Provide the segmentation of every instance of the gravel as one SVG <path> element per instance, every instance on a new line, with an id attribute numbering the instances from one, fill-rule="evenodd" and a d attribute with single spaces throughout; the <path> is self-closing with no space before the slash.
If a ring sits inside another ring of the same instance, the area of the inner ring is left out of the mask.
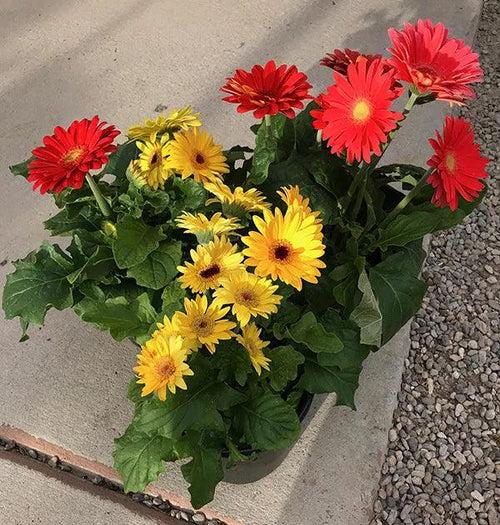
<path id="1" fill-rule="evenodd" d="M 478 90 L 478 98 L 461 112 L 472 121 L 483 153 L 491 160 L 489 167 L 489 191 L 483 203 L 461 226 L 433 237 L 423 275 L 429 287 L 424 303 L 411 325 L 411 345 L 389 439 L 387 456 L 382 469 L 379 492 L 374 504 L 374 517 L 370 525 L 499 525 L 500 495 L 500 436 L 499 432 L 500 408 L 498 392 L 500 368 L 500 287 L 497 279 L 500 274 L 499 162 L 500 154 L 499 53 L 500 45 L 499 30 L 500 1 L 485 0 L 475 44 L 486 75 Z"/>

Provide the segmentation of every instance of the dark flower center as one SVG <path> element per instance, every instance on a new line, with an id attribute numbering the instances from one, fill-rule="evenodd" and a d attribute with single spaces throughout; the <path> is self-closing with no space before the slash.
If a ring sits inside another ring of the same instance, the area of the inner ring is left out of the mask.
<path id="1" fill-rule="evenodd" d="M 195 157 L 195 162 L 198 164 L 203 164 L 205 162 L 205 158 L 203 154 L 199 153 L 197 153 Z"/>
<path id="2" fill-rule="evenodd" d="M 215 264 L 213 264 L 202 270 L 199 274 L 200 276 L 205 279 L 209 279 L 215 276 L 220 273 L 220 269 L 219 265 Z"/>
<path id="3" fill-rule="evenodd" d="M 157 152 L 154 152 L 151 158 L 151 164 L 155 165 L 156 164 L 159 162 L 159 156 Z"/>
<path id="4" fill-rule="evenodd" d="M 289 257 L 290 253 L 290 248 L 285 245 L 279 245 L 274 248 L 274 257 L 279 260 L 282 261 L 286 260 Z"/>

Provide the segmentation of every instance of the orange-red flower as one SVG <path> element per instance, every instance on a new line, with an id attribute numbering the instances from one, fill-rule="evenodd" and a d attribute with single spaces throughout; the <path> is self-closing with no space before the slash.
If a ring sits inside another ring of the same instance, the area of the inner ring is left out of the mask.
<path id="1" fill-rule="evenodd" d="M 363 54 L 356 50 L 352 50 L 347 48 L 343 50 L 339 49 L 334 49 L 331 53 L 327 53 L 325 57 L 320 62 L 320 64 L 330 68 L 346 77 L 348 65 L 352 63 L 356 63 L 362 60 L 367 60 L 368 65 L 375 61 L 379 60 L 382 61 L 384 72 L 391 70 L 394 67 L 388 59 L 379 54 Z M 395 78 L 392 87 L 395 98 L 399 97 L 405 90 Z"/>
<path id="2" fill-rule="evenodd" d="M 369 64 L 365 59 L 348 65 L 346 77 L 334 71 L 335 84 L 328 87 L 327 92 L 317 99 L 321 109 L 311 111 L 314 128 L 322 130 L 322 135 L 333 153 L 339 154 L 345 151 L 350 164 L 353 160 L 370 162 L 371 154 L 381 155 L 380 144 L 387 142 L 387 134 L 396 128 L 397 122 L 403 118 L 403 114 L 389 110 L 391 103 L 394 99 L 394 92 L 392 91 L 393 71 L 385 71 L 382 61 L 376 60 Z"/>
<path id="3" fill-rule="evenodd" d="M 75 121 L 66 129 L 58 126 L 54 129 L 54 133 L 43 138 L 44 146 L 35 148 L 32 152 L 34 158 L 29 165 L 28 170 L 29 174 L 27 180 L 33 183 L 33 189 L 39 189 L 42 194 L 48 191 L 58 193 L 67 187 L 78 189 L 82 187 L 85 175 L 92 169 L 98 169 L 107 162 L 108 156 L 118 148 L 112 143 L 120 132 L 112 125 L 106 127 L 106 123 L 99 120 L 98 116 L 94 116 L 91 120 L 87 119 Z"/>
<path id="4" fill-rule="evenodd" d="M 436 130 L 436 139 L 429 139 L 430 143 L 436 153 L 428 160 L 427 164 L 434 169 L 427 180 L 436 189 L 431 201 L 439 207 L 449 206 L 453 210 L 457 209 L 460 194 L 466 201 L 471 201 L 478 196 L 484 185 L 480 180 L 488 177 L 485 170 L 488 160 L 480 154 L 479 146 L 474 141 L 474 135 L 471 124 L 462 118 L 446 116 L 443 132 L 441 136 Z"/>
<path id="5" fill-rule="evenodd" d="M 295 114 L 294 109 L 303 109 L 303 100 L 313 98 L 308 91 L 312 87 L 307 81 L 307 76 L 303 73 L 298 71 L 296 66 L 280 65 L 278 68 L 272 59 L 264 65 L 254 65 L 250 72 L 238 68 L 233 77 L 228 78 L 226 83 L 220 90 L 230 95 L 222 99 L 225 101 L 238 104 L 237 111 L 241 113 L 252 111 L 255 117 L 260 119 L 267 115 L 275 115 L 281 112 L 289 118 L 293 118 Z"/>
<path id="6" fill-rule="evenodd" d="M 415 26 L 406 22 L 403 30 L 399 31 L 393 28 L 388 29 L 389 36 L 393 47 L 387 50 L 392 54 L 391 62 L 398 71 L 397 78 L 414 85 L 421 94 L 433 94 L 438 99 L 460 104 L 469 99 L 474 98 L 475 94 L 469 84 L 482 80 L 483 73 L 480 67 L 477 54 L 461 40 L 448 37 L 448 29 L 441 23 L 434 24 L 429 20 L 418 20 Z"/>

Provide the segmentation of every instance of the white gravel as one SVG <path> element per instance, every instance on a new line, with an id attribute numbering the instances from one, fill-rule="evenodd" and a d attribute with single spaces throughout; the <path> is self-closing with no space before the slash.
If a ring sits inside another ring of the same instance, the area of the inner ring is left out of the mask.
<path id="1" fill-rule="evenodd" d="M 423 276 L 430 286 L 422 308 L 412 323 L 410 356 L 407 361 L 392 428 L 389 432 L 389 449 L 382 470 L 378 496 L 375 501 L 372 525 L 416 524 L 471 525 L 499 525 L 500 436 L 499 432 L 500 406 L 498 393 L 500 368 L 500 334 L 499 329 L 500 307 L 500 224 L 499 211 L 500 106 L 499 102 L 500 4 L 499 0 L 486 0 L 475 43 L 486 75 L 485 81 L 478 89 L 478 99 L 461 112 L 473 122 L 483 153 L 491 159 L 489 167 L 489 193 L 479 208 L 460 227 L 433 237 Z"/>

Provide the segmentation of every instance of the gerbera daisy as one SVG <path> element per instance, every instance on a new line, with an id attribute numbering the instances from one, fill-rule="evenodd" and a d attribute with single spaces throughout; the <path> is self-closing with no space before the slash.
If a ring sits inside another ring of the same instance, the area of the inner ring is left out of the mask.
<path id="1" fill-rule="evenodd" d="M 471 125 L 464 118 L 446 116 L 443 132 L 441 136 L 436 130 L 436 139 L 428 139 L 435 152 L 433 156 L 428 160 L 427 164 L 434 169 L 427 180 L 436 190 L 431 201 L 439 207 L 449 206 L 453 210 L 457 209 L 460 194 L 466 201 L 471 201 L 476 198 L 485 185 L 479 179 L 486 179 L 488 175 L 485 170 L 488 160 L 481 156 L 479 147 L 474 141 L 474 135 Z"/>
<path id="2" fill-rule="evenodd" d="M 220 202 L 225 213 L 229 215 L 241 216 L 248 212 L 260 212 L 270 208 L 270 204 L 266 202 L 264 197 L 261 192 L 254 188 L 245 191 L 242 187 L 236 187 L 234 191 L 217 179 L 215 182 L 205 184 L 205 189 L 214 195 L 217 198 L 207 200 L 207 205 L 216 202 Z"/>
<path id="3" fill-rule="evenodd" d="M 251 317 L 259 315 L 268 318 L 269 314 L 276 313 L 282 297 L 274 293 L 279 287 L 273 284 L 271 280 L 259 277 L 245 271 L 231 273 L 226 277 L 220 280 L 221 287 L 215 290 L 214 294 L 215 302 L 222 305 L 232 305 L 232 312 L 236 317 L 242 327 L 248 324 Z"/>
<path id="4" fill-rule="evenodd" d="M 382 61 L 384 73 L 394 68 L 393 67 L 392 63 L 386 58 L 379 54 L 369 55 L 371 54 L 363 54 L 355 50 L 345 49 L 343 50 L 339 49 L 335 49 L 332 53 L 328 53 L 320 62 L 320 64 L 330 68 L 345 76 L 347 72 L 348 65 L 352 63 L 356 63 L 362 60 L 366 61 L 368 65 L 375 61 Z M 395 78 L 392 85 L 392 89 L 395 98 L 399 97 L 405 90 Z"/>
<path id="5" fill-rule="evenodd" d="M 228 234 L 241 227 L 238 221 L 235 217 L 226 218 L 219 212 L 214 213 L 210 218 L 200 212 L 195 215 L 188 212 L 185 212 L 178 216 L 175 220 L 180 228 L 189 233 L 196 235 L 198 242 L 205 243 L 213 239 L 214 236 L 222 234 Z"/>
<path id="6" fill-rule="evenodd" d="M 57 126 L 54 130 L 54 134 L 43 138 L 44 146 L 33 149 L 32 154 L 35 158 L 30 163 L 28 169 L 28 181 L 33 183 L 33 189 L 39 189 L 42 194 L 48 191 L 59 193 L 65 188 L 80 189 L 87 173 L 91 170 L 100 168 L 108 161 L 108 155 L 116 151 L 117 147 L 113 142 L 120 132 L 112 125 L 106 127 L 106 122 L 100 121 L 97 115 L 90 119 L 75 120 L 67 129 Z"/>
<path id="7" fill-rule="evenodd" d="M 230 243 L 225 237 L 217 238 L 207 244 L 197 246 L 196 250 L 192 249 L 190 253 L 192 261 L 192 263 L 186 263 L 185 266 L 178 266 L 177 270 L 183 274 L 178 278 L 183 288 L 189 288 L 194 292 L 204 292 L 209 289 L 218 287 L 221 279 L 233 271 L 243 269 L 243 254 L 237 251 L 238 247 Z"/>
<path id="8" fill-rule="evenodd" d="M 448 29 L 441 23 L 434 24 L 429 20 L 418 20 L 415 26 L 406 22 L 403 30 L 399 31 L 393 28 L 388 29 L 389 37 L 393 47 L 388 49 L 392 56 L 392 62 L 397 71 L 397 78 L 414 85 L 421 94 L 432 93 L 438 99 L 460 104 L 469 99 L 474 98 L 475 94 L 469 84 L 481 81 L 483 77 L 483 73 L 480 67 L 477 54 L 461 40 L 448 37 Z"/>
<path id="9" fill-rule="evenodd" d="M 346 77 L 336 72 L 333 73 L 336 84 L 328 87 L 327 93 L 321 96 L 322 109 L 310 111 L 314 118 L 313 127 L 322 130 L 322 135 L 333 153 L 341 154 L 345 149 L 347 156 L 347 160 L 350 164 L 355 160 L 369 163 L 372 153 L 380 156 L 381 152 L 380 144 L 387 142 L 387 134 L 396 128 L 397 122 L 403 118 L 402 113 L 390 111 L 390 106 L 395 97 L 392 90 L 393 76 L 393 71 L 385 71 L 381 61 L 374 61 L 368 65 L 366 61 L 359 61 L 348 66 Z"/>
<path id="10" fill-rule="evenodd" d="M 170 141 L 168 145 L 169 163 L 170 167 L 180 173 L 183 179 L 193 176 L 196 181 L 206 183 L 214 180 L 229 172 L 225 157 L 222 152 L 222 146 L 215 144 L 211 135 L 204 131 L 199 131 L 196 127 L 185 132 L 174 134 L 174 140 Z"/>
<path id="11" fill-rule="evenodd" d="M 322 243 L 322 234 L 318 230 L 315 215 L 290 206 L 284 216 L 277 207 L 274 212 L 264 211 L 264 218 L 254 215 L 253 220 L 258 231 L 250 231 L 248 236 L 242 238 L 243 243 L 249 247 L 242 251 L 246 257 L 245 264 L 255 267 L 255 273 L 260 276 L 269 276 L 273 279 L 277 278 L 294 287 L 298 290 L 302 290 L 302 280 L 313 283 L 317 283 L 317 278 L 320 274 L 320 269 L 326 266 L 320 259 L 324 253 L 325 247 Z"/>
<path id="12" fill-rule="evenodd" d="M 315 223 L 318 227 L 318 235 L 322 229 L 322 225 L 319 211 L 314 211 L 310 208 L 309 203 L 309 199 L 304 197 L 300 194 L 300 190 L 298 186 L 281 187 L 277 193 L 286 204 L 290 207 L 296 207 L 302 210 L 306 214 L 312 214 L 315 218 Z"/>
<path id="13" fill-rule="evenodd" d="M 185 361 L 187 356 L 186 352 L 183 348 L 183 339 L 179 336 L 175 336 L 165 337 L 161 334 L 157 334 L 145 343 L 137 357 L 137 366 L 133 369 L 138 377 L 137 383 L 145 385 L 142 389 L 141 396 L 147 396 L 154 391 L 162 402 L 166 399 L 167 389 L 174 395 L 177 387 L 185 390 L 187 386 L 184 380 L 184 376 L 193 376 L 193 372 Z"/>
<path id="14" fill-rule="evenodd" d="M 179 329 L 179 322 L 178 318 L 174 314 L 171 319 L 165 315 L 162 322 L 157 322 L 157 329 L 152 335 L 152 339 L 159 335 L 162 335 L 164 339 L 168 339 L 172 336 L 177 336 L 181 335 Z M 189 340 L 183 339 L 182 342 L 182 347 L 186 352 L 187 356 L 194 350 L 196 350 L 196 346 L 191 348 Z"/>
<path id="15" fill-rule="evenodd" d="M 131 176 L 141 184 L 146 184 L 153 189 L 163 188 L 165 181 L 173 174 L 172 170 L 168 167 L 167 158 L 167 144 L 169 139 L 168 135 L 163 135 L 157 139 L 154 133 L 149 139 L 143 142 L 137 140 L 136 145 L 141 152 L 138 159 L 132 161 L 130 167 Z"/>
<path id="16" fill-rule="evenodd" d="M 258 329 L 254 323 L 251 323 L 244 327 L 243 326 L 241 335 L 236 335 L 237 340 L 247 351 L 251 362 L 258 375 L 261 375 L 262 369 L 269 370 L 269 364 L 272 360 L 264 355 L 263 349 L 267 347 L 270 343 L 267 341 L 263 341 L 260 337 L 261 329 Z"/>
<path id="17" fill-rule="evenodd" d="M 160 135 L 166 133 L 173 133 L 179 131 L 185 131 L 191 127 L 197 127 L 203 125 L 199 118 L 199 113 L 194 113 L 191 107 L 188 106 L 180 109 L 175 109 L 170 112 L 168 116 L 160 115 L 154 119 L 145 119 L 143 124 L 138 124 L 130 127 L 127 133 L 130 139 L 148 139 L 154 133 Z"/>
<path id="18" fill-rule="evenodd" d="M 303 73 L 298 71 L 296 66 L 281 65 L 277 68 L 275 63 L 272 59 L 264 65 L 254 65 L 250 72 L 238 68 L 233 77 L 228 78 L 226 83 L 220 90 L 231 95 L 223 98 L 224 101 L 238 104 L 237 111 L 241 113 L 252 111 L 255 118 L 261 119 L 267 115 L 274 115 L 282 113 L 289 118 L 293 118 L 295 114 L 294 108 L 303 109 L 303 100 L 314 98 L 309 95 L 309 90 L 312 86 L 307 82 L 307 76 Z"/>
<path id="19" fill-rule="evenodd" d="M 184 299 L 184 306 L 185 312 L 176 312 L 175 317 L 179 324 L 179 330 L 183 337 L 189 341 L 190 347 L 198 348 L 204 344 L 211 353 L 215 353 L 215 345 L 221 340 L 228 340 L 234 335 L 231 330 L 237 325 L 235 323 L 223 318 L 229 310 L 228 307 L 222 308 L 218 305 L 213 303 L 208 306 L 208 300 L 206 296 L 197 295 L 194 300 Z"/>

